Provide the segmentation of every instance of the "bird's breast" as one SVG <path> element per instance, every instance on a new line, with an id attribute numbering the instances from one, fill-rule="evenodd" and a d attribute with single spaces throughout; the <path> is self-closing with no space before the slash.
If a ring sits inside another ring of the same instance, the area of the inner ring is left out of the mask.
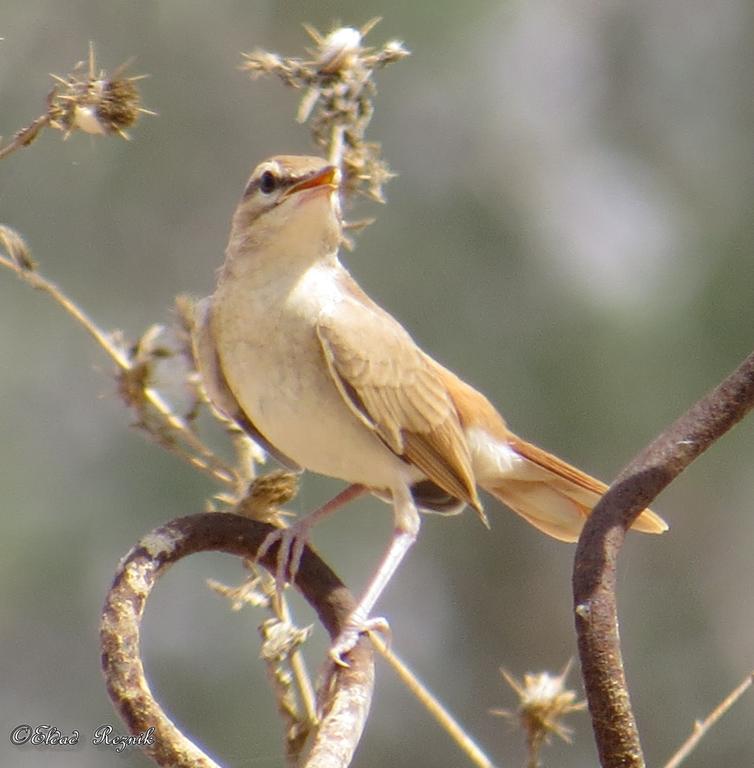
<path id="1" fill-rule="evenodd" d="M 233 280 L 220 287 L 213 300 L 213 330 L 224 375 L 232 392 L 257 429 L 278 449 L 302 466 L 316 472 L 378 487 L 392 487 L 398 473 L 405 472 L 405 464 L 387 449 L 371 430 L 356 418 L 345 402 L 331 378 L 316 330 L 319 317 L 344 297 L 332 269 L 323 267 L 308 270 L 298 278 L 277 281 L 247 280 L 245 287 Z"/>

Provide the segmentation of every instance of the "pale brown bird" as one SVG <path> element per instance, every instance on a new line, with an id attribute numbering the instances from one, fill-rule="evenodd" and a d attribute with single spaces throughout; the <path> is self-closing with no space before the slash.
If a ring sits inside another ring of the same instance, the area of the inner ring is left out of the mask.
<path id="1" fill-rule="evenodd" d="M 212 403 L 286 466 L 340 478 L 351 485 L 334 501 L 280 533 L 282 569 L 293 547 L 293 570 L 312 523 L 366 490 L 393 503 L 395 531 L 387 551 L 347 628 L 330 650 L 336 660 L 353 647 L 360 631 L 384 625 L 383 619 L 368 619 L 375 603 L 416 536 L 420 525 L 418 510 L 454 512 L 470 504 L 486 523 L 477 488 L 486 490 L 540 530 L 563 541 L 576 541 L 586 517 L 608 486 L 513 434 L 489 400 L 422 351 L 399 323 L 366 295 L 337 258 L 342 236 L 337 169 L 318 157 L 280 156 L 261 163 L 252 173 L 233 218 L 229 243 L 214 295 L 198 304 L 194 349 L 204 384 Z M 663 520 L 647 508 L 632 526 L 641 532 L 660 533 L 668 528 Z"/>

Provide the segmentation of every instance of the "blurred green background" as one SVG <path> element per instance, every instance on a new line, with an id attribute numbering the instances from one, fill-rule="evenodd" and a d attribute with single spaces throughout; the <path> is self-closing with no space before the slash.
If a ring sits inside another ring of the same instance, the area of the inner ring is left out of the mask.
<path id="1" fill-rule="evenodd" d="M 3 0 L 0 17 L 0 132 L 7 137 L 42 112 L 52 72 L 65 74 L 95 41 L 100 65 L 110 70 L 134 55 L 146 104 L 160 115 L 140 121 L 130 143 L 52 132 L 0 164 L 0 220 L 22 232 L 46 275 L 58 282 L 106 328 L 122 328 L 131 338 L 167 316 L 175 293 L 206 295 L 221 262 L 230 216 L 250 168 L 270 153 L 310 151 L 307 131 L 294 123 L 297 95 L 273 81 L 250 82 L 239 70 L 240 54 L 257 46 L 296 55 L 309 43 L 300 22 L 362 24 L 376 14 L 385 17 L 368 40 L 403 39 L 414 56 L 380 73 L 377 112 L 370 132 L 399 176 L 387 189 L 388 205 L 359 210 L 378 217 L 345 260 L 367 291 L 401 319 L 425 348 L 489 395 L 517 432 L 608 481 L 641 447 L 751 351 L 754 325 L 754 141 L 754 9 L 748 0 L 639 2 L 322 2 L 318 3 L 50 0 Z M 11 747 L 7 735 L 14 725 L 47 723 L 88 736 L 101 723 L 119 726 L 100 677 L 97 629 L 100 606 L 118 560 L 143 533 L 173 517 L 197 511 L 217 488 L 128 427 L 131 418 L 116 397 L 107 358 L 52 302 L 0 271 L 0 490 L 3 502 L 0 570 L 0 764 L 11 766 L 146 766 L 147 760 L 83 744 L 74 750 Z M 657 766 L 754 663 L 754 501 L 754 423 L 750 419 L 708 452 L 655 503 L 672 527 L 664 538 L 631 536 L 620 567 L 619 597 L 626 666 L 648 762 Z M 576 653 L 570 604 L 571 547 L 548 539 L 490 501 L 491 533 L 471 516 L 426 517 L 419 540 L 378 608 L 392 623 L 395 647 L 501 765 L 521 765 L 524 738 L 486 710 L 516 704 L 498 672 L 556 671 Z M 260 661 L 255 628 L 263 614 L 234 613 L 203 585 L 206 576 L 237 582 L 242 571 L 230 558 L 203 555 L 177 567 L 160 585 L 145 617 L 145 656 L 151 682 L 173 717 L 228 766 L 281 766 L 280 727 Z M 355 766 L 461 766 L 465 760 L 381 663 L 374 702 Z M 381 553 L 392 526 L 388 507 L 369 500 L 317 529 L 313 541 L 348 584 L 360 589 Z M 687 766 L 754 765 L 754 698 L 750 693 L 707 737 Z M 545 765 L 567 767 L 597 765 L 588 717 L 573 716 L 574 745 L 555 744 L 545 753 Z M 304 513 L 339 488 L 338 484 L 308 476 L 293 509 Z"/>

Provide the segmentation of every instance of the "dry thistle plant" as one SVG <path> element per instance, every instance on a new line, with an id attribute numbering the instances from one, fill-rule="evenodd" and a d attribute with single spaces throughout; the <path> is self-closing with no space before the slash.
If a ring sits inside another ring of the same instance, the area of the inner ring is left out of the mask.
<path id="1" fill-rule="evenodd" d="M 391 41 L 377 49 L 363 45 L 364 38 L 381 19 L 374 18 L 358 29 L 347 27 L 337 28 L 324 36 L 307 24 L 305 28 L 317 47 L 309 52 L 311 59 L 288 57 L 259 49 L 244 55 L 243 69 L 255 77 L 263 75 L 276 75 L 287 85 L 305 91 L 300 102 L 297 117 L 300 123 L 309 122 L 313 140 L 332 163 L 339 166 L 342 174 L 342 192 L 347 196 L 362 194 L 378 202 L 384 202 L 383 186 L 394 176 L 381 156 L 380 144 L 364 140 L 366 131 L 373 115 L 376 90 L 374 79 L 375 71 L 407 57 L 409 52 L 400 41 Z"/>
<path id="2" fill-rule="evenodd" d="M 199 409 L 205 402 L 191 352 L 192 303 L 188 298 L 178 296 L 170 325 L 153 325 L 135 342 L 127 341 L 119 331 L 105 332 L 60 289 L 39 273 L 21 236 L 9 227 L 2 227 L 0 244 L 9 256 L 0 258 L 0 265 L 10 269 L 34 288 L 48 293 L 71 317 L 85 328 L 116 364 L 116 385 L 119 396 L 136 417 L 134 425 L 153 440 L 230 489 L 220 500 L 231 504 L 245 495 L 252 478 L 253 463 L 249 458 L 260 459 L 261 455 L 234 425 L 229 424 L 216 414 L 232 437 L 240 459 L 232 466 L 220 459 L 201 439 L 193 425 Z M 142 106 L 137 84 L 145 75 L 124 77 L 128 62 L 120 66 L 111 75 L 96 66 L 94 46 L 90 43 L 87 61 L 78 63 L 66 77 L 54 75 L 55 85 L 48 96 L 46 113 L 18 132 L 8 144 L 0 149 L 0 160 L 32 142 L 46 125 L 63 131 L 66 139 L 77 130 L 94 135 L 128 137 L 126 130 L 135 124 L 141 114 L 156 114 Z"/>
<path id="3" fill-rule="evenodd" d="M 115 133 L 126 139 L 130 139 L 125 130 L 134 125 L 140 114 L 156 114 L 141 106 L 139 93 L 135 83 L 147 75 L 124 77 L 123 73 L 131 62 L 122 63 L 109 77 L 105 70 L 98 70 L 96 66 L 94 47 L 91 43 L 89 49 L 88 66 L 83 62 L 78 63 L 71 74 L 64 77 L 53 75 L 56 84 L 48 96 L 48 114 L 50 126 L 64 131 L 66 138 L 76 129 L 94 135 L 109 135 Z M 81 72 L 86 65 L 87 70 L 82 78 Z"/>
<path id="4" fill-rule="evenodd" d="M 233 490 L 237 489 L 240 481 L 234 470 L 215 455 L 201 440 L 191 424 L 198 402 L 197 395 L 188 394 L 188 401 L 192 403 L 185 418 L 177 412 L 166 397 L 155 388 L 159 367 L 171 365 L 183 366 L 187 373 L 180 387 L 187 393 L 197 386 L 193 362 L 187 358 L 186 338 L 180 331 L 170 332 L 162 326 L 151 326 L 139 341 L 129 344 L 118 331 L 108 332 L 102 329 L 71 299 L 56 285 L 41 274 L 22 237 L 10 227 L 0 224 L 0 246 L 8 256 L 0 255 L 0 264 L 36 290 L 46 293 L 63 308 L 70 317 L 84 328 L 116 365 L 116 389 L 122 400 L 136 415 L 135 425 L 157 443 L 179 456 L 196 468 Z M 177 315 L 181 316 L 182 307 L 179 299 Z"/>
<path id="5" fill-rule="evenodd" d="M 259 630 L 262 641 L 260 657 L 265 663 L 280 715 L 286 726 L 284 741 L 288 761 L 294 765 L 303 750 L 307 739 L 318 722 L 315 701 L 315 695 L 299 651 L 310 635 L 312 627 L 299 628 L 292 623 L 291 616 L 286 603 L 280 600 L 274 578 L 251 561 L 246 561 L 245 566 L 253 576 L 237 587 L 232 588 L 212 579 L 208 580 L 208 586 L 216 592 L 231 601 L 232 610 L 237 611 L 246 606 L 266 609 L 272 616 L 260 623 Z M 265 486 L 264 479 L 275 474 L 259 477 L 258 482 Z"/>
<path id="6" fill-rule="evenodd" d="M 500 669 L 502 676 L 519 697 L 518 709 L 514 712 L 503 709 L 491 709 L 490 713 L 519 723 L 526 736 L 527 755 L 527 768 L 537 768 L 541 765 L 539 757 L 543 746 L 548 743 L 553 733 L 564 741 L 570 744 L 572 730 L 563 724 L 562 718 L 571 713 L 584 710 L 587 706 L 586 701 L 576 702 L 576 691 L 566 688 L 565 681 L 572 665 L 569 660 L 560 675 L 554 676 L 547 671 L 536 674 L 529 673 L 524 675 L 523 683 L 519 681 L 503 668 Z"/>
<path id="7" fill-rule="evenodd" d="M 66 139 L 76 130 L 95 135 L 116 135 L 128 140 L 127 129 L 134 125 L 141 114 L 155 115 L 152 111 L 143 107 L 136 83 L 147 75 L 125 77 L 124 73 L 131 62 L 122 63 L 110 76 L 105 70 L 97 69 L 94 46 L 90 43 L 87 63 L 83 61 L 76 64 L 71 73 L 63 77 L 53 74 L 55 84 L 48 95 L 46 112 L 24 128 L 18 131 L 7 145 L 0 147 L 0 160 L 20 148 L 30 145 L 38 136 L 43 128 L 48 126 L 63 132 Z"/>

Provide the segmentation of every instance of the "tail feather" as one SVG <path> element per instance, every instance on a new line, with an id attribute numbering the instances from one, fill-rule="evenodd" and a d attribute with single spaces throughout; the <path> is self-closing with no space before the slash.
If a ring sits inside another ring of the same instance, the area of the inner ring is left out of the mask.
<path id="1" fill-rule="evenodd" d="M 535 527 L 546 534 L 562 541 L 572 542 L 577 540 L 588 513 L 588 509 L 544 483 L 538 483 L 514 481 L 502 481 L 496 484 L 487 486 L 486 490 Z"/>
<path id="2" fill-rule="evenodd" d="M 584 523 L 608 486 L 537 447 L 510 434 L 507 446 L 508 461 L 498 463 L 499 471 L 479 479 L 481 486 L 538 529 L 559 540 L 572 542 L 578 539 Z M 650 509 L 645 509 L 634 522 L 632 529 L 640 532 L 658 534 L 669 529 L 665 521 Z"/>
<path id="3" fill-rule="evenodd" d="M 600 498 L 596 494 L 592 505 L 587 505 L 546 482 L 528 482 L 512 480 L 501 480 L 497 483 L 489 483 L 482 487 L 535 527 L 546 534 L 564 542 L 574 542 L 578 539 L 585 521 Z M 658 534 L 667 530 L 668 526 L 660 517 L 647 508 L 640 515 L 631 528 L 639 532 Z"/>

